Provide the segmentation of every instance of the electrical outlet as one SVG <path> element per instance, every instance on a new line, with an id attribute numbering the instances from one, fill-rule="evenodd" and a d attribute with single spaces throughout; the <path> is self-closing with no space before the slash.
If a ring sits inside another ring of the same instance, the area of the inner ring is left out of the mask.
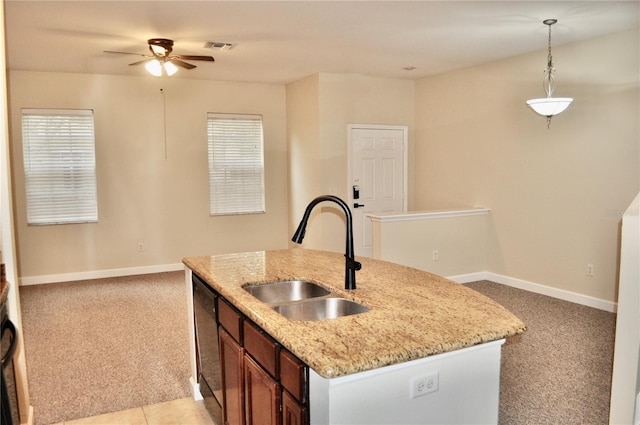
<path id="1" fill-rule="evenodd" d="M 437 250 L 433 250 L 432 255 L 432 261 L 438 261 L 439 259 L 439 251 Z"/>
<path id="2" fill-rule="evenodd" d="M 412 378 L 410 382 L 410 398 L 414 399 L 421 396 L 438 391 L 439 387 L 439 374 L 437 370 L 435 372 Z"/>
<path id="3" fill-rule="evenodd" d="M 143 252 L 144 250 L 144 244 L 141 242 L 137 244 L 137 251 L 139 252 Z"/>
<path id="4" fill-rule="evenodd" d="M 586 275 L 591 277 L 594 276 L 594 265 L 592 264 L 587 264 Z"/>

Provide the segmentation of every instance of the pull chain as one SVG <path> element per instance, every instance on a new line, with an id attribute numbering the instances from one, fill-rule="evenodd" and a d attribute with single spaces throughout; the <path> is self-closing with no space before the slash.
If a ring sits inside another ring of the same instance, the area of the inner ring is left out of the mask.
<path id="1" fill-rule="evenodd" d="M 167 152 L 167 146 L 166 125 L 166 105 L 164 89 L 162 88 L 161 87 L 160 92 L 162 96 L 163 116 L 163 128 L 164 150 L 164 155 L 165 161 L 168 157 Z"/>

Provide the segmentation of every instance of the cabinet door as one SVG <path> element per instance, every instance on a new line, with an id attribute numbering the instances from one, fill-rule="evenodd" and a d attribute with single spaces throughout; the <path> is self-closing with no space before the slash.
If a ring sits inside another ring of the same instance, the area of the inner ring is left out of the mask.
<path id="1" fill-rule="evenodd" d="M 307 418 L 306 409 L 301 405 L 285 390 L 283 390 L 282 395 L 282 425 L 308 425 Z"/>
<path id="2" fill-rule="evenodd" d="M 245 380 L 245 393 L 246 425 L 280 425 L 280 385 L 249 356 L 245 354 L 244 364 Z"/>
<path id="3" fill-rule="evenodd" d="M 223 419 L 225 425 L 244 425 L 244 398 L 243 369 L 244 349 L 225 331 L 223 327 L 219 327 L 219 339 L 221 370 L 223 389 Z"/>

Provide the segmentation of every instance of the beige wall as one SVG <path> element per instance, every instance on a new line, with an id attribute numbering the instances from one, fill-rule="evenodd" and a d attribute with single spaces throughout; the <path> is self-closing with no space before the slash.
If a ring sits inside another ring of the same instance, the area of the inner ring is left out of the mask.
<path id="1" fill-rule="evenodd" d="M 340 198 L 348 199 L 350 186 L 348 182 L 348 133 L 347 128 L 349 124 L 363 124 L 409 126 L 409 157 L 412 158 L 415 99 L 414 101 L 414 81 L 372 77 L 355 74 L 341 74 L 321 73 L 319 82 L 320 90 L 320 134 L 323 189 L 327 190 L 330 187 L 336 187 Z M 409 169 L 413 169 L 413 163 L 409 160 Z M 408 196 L 411 203 L 412 196 Z"/>
<path id="2" fill-rule="evenodd" d="M 637 30 L 570 45 L 554 47 L 553 51 L 557 72 L 556 96 L 573 96 L 575 100 L 568 110 L 553 119 L 549 130 L 544 119 L 525 107 L 525 99 L 543 96 L 541 84 L 546 55 L 545 51 L 423 79 L 416 83 L 415 178 L 415 207 L 420 210 L 472 206 L 491 208 L 492 224 L 489 242 L 489 269 L 493 272 L 606 300 L 616 300 L 619 225 L 622 213 L 637 193 L 640 185 L 638 56 L 639 34 Z M 586 276 L 587 263 L 595 266 L 595 277 Z"/>
<path id="3" fill-rule="evenodd" d="M 348 123 L 406 125 L 409 129 L 409 211 L 481 206 L 492 209 L 487 231 L 487 262 L 489 271 L 607 300 L 615 300 L 619 220 L 622 212 L 640 188 L 639 157 L 638 30 L 569 45 L 553 47 L 558 79 L 557 95 L 573 96 L 577 100 L 546 129 L 545 120 L 525 107 L 525 99 L 542 96 L 541 79 L 547 51 L 539 52 L 424 79 L 415 82 L 347 74 L 317 74 L 286 86 L 187 80 L 48 73 L 10 72 L 14 188 L 21 276 L 30 276 L 175 263 L 185 256 L 286 247 L 308 201 L 335 188 L 338 196 L 348 200 Z M 26 227 L 19 108 L 24 107 L 94 108 L 96 116 L 100 220 L 99 224 Z M 259 113 L 264 115 L 267 170 L 267 215 L 210 218 L 207 214 L 205 117 L 207 111 Z M 344 224 L 341 213 L 327 204 L 322 215 L 312 218 L 304 246 L 341 252 L 344 248 Z M 162 87 L 166 104 L 166 160 L 162 116 Z M 593 278 L 585 275 L 587 263 L 596 266 Z M 145 243 L 145 253 L 136 252 L 137 242 Z"/>
<path id="4" fill-rule="evenodd" d="M 318 74 L 316 74 L 290 84 L 286 86 L 287 102 L 287 124 L 289 184 L 289 237 L 292 236 L 302 216 L 308 202 L 317 196 L 324 193 L 322 187 L 320 154 L 319 93 Z M 304 241 L 306 246 L 320 246 L 322 233 L 316 231 L 307 233 Z M 314 210 L 314 216 L 318 214 Z"/>
<path id="5" fill-rule="evenodd" d="M 10 91 L 11 135 L 19 258 L 22 277 L 180 263 L 182 257 L 229 252 L 282 248 L 287 247 L 287 188 L 286 103 L 284 86 L 190 80 L 12 71 L 10 75 Z M 26 226 L 26 219 L 21 141 L 20 111 L 22 107 L 49 108 L 93 108 L 95 118 L 99 222 L 95 224 L 83 224 L 48 226 Z M 210 217 L 208 211 L 206 112 L 224 112 L 263 114 L 266 172 L 266 214 Z M 163 101 L 166 109 L 166 135 L 163 120 Z M 137 252 L 138 242 L 144 243 L 145 252 Z"/>
<path id="6" fill-rule="evenodd" d="M 414 109 L 414 85 L 413 81 L 370 77 L 364 75 L 322 73 L 287 86 L 288 99 L 296 99 L 296 105 L 289 105 L 288 128 L 291 137 L 292 129 L 299 128 L 304 121 L 310 123 L 313 130 L 304 143 L 297 139 L 290 140 L 292 192 L 289 197 L 293 207 L 291 211 L 291 227 L 297 226 L 307 204 L 318 195 L 330 194 L 333 188 L 341 199 L 349 201 L 348 166 L 348 124 L 404 125 L 409 127 L 409 153 L 411 149 Z M 310 221 L 304 245 L 310 248 L 341 252 L 345 249 L 345 230 L 344 215 L 338 207 L 324 202 L 319 208 L 324 214 L 314 213 Z M 303 144 L 307 153 L 312 151 L 315 157 L 306 156 L 302 150 Z M 304 183 L 307 190 L 294 190 Z"/>

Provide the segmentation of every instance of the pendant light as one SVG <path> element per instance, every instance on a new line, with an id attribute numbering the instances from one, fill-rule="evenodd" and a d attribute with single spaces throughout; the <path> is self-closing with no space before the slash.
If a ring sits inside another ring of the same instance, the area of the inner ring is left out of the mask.
<path id="1" fill-rule="evenodd" d="M 572 102 L 574 98 L 556 98 L 552 97 L 555 86 L 555 71 L 551 51 L 551 26 L 558 21 L 555 19 L 547 19 L 542 22 L 549 27 L 547 66 L 545 70 L 545 75 L 543 81 L 543 87 L 547 95 L 546 98 L 531 99 L 526 102 L 528 106 L 532 108 L 537 113 L 547 117 L 547 127 L 549 128 L 552 117 L 564 111 Z"/>

